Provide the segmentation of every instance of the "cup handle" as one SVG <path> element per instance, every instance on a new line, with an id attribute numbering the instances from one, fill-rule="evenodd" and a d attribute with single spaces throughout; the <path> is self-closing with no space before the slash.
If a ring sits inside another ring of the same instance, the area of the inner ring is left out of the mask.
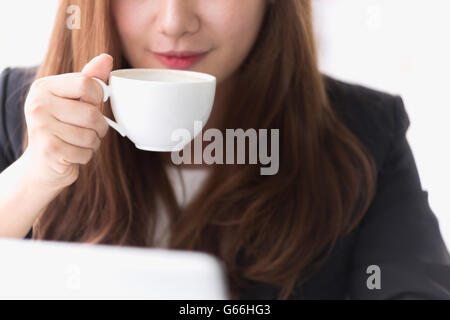
<path id="1" fill-rule="evenodd" d="M 99 83 L 103 90 L 103 102 L 105 102 L 109 99 L 110 95 L 110 87 L 107 85 L 101 80 L 97 78 L 93 78 L 93 80 L 95 80 Z M 120 134 L 124 137 L 126 136 L 126 133 L 124 129 L 122 128 L 114 121 L 105 116 L 103 116 L 109 125 L 110 126 L 113 128 Z"/>

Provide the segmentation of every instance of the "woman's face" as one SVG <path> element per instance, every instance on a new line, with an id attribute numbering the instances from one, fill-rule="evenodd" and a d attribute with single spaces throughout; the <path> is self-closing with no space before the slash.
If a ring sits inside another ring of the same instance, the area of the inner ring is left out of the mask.
<path id="1" fill-rule="evenodd" d="M 162 68 L 179 69 L 209 73 L 216 76 L 218 84 L 231 76 L 239 67 L 249 53 L 255 41 L 262 23 L 266 7 L 266 0 L 113 0 L 113 14 L 122 44 L 125 56 L 132 67 L 137 68 Z"/>

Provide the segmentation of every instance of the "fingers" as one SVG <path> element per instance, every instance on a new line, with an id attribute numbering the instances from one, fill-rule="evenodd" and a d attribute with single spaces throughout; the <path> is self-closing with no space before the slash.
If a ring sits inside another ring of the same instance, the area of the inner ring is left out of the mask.
<path id="1" fill-rule="evenodd" d="M 38 115 L 33 124 L 28 125 L 28 130 L 32 136 L 41 136 L 44 131 L 56 136 L 66 143 L 70 144 L 77 147 L 91 149 L 95 152 L 100 147 L 101 141 L 97 134 L 94 130 L 80 127 L 65 123 L 52 118 L 52 115 L 48 114 Z"/>
<path id="2" fill-rule="evenodd" d="M 53 95 L 63 98 L 81 100 L 94 106 L 100 105 L 103 101 L 103 91 L 100 85 L 93 79 L 81 73 L 70 73 L 59 75 L 46 77 L 38 80 L 32 85 L 36 88 L 39 86 L 46 86 Z"/>
<path id="3" fill-rule="evenodd" d="M 62 98 L 49 94 L 40 96 L 40 101 L 34 101 L 34 113 L 41 117 L 46 114 L 50 114 L 57 120 L 64 123 L 90 129 L 97 133 L 99 138 L 103 138 L 106 134 L 109 128 L 107 123 L 99 109 L 87 103 L 79 101 Z"/>
<path id="4" fill-rule="evenodd" d="M 36 87 L 41 86 L 45 88 L 49 88 L 51 93 L 57 96 L 70 99 L 82 99 L 83 101 L 93 105 L 98 105 L 102 103 L 103 97 L 103 91 L 101 87 L 93 78 L 95 77 L 107 82 L 113 67 L 113 58 L 109 55 L 105 54 L 101 54 L 90 61 L 83 69 L 81 73 L 69 73 L 58 75 L 45 77 L 34 82 L 32 86 Z"/>
<path id="5" fill-rule="evenodd" d="M 113 66 L 113 59 L 111 55 L 106 54 L 102 54 L 92 59 L 83 69 L 81 73 L 88 77 L 93 78 L 98 78 L 105 82 L 108 82 L 109 75 L 112 70 Z"/>
<path id="6" fill-rule="evenodd" d="M 65 142 L 78 147 L 87 148 L 97 151 L 101 144 L 101 140 L 95 131 L 91 129 L 83 128 L 61 122 L 56 120 L 49 122 L 49 126 L 48 130 Z"/>
<path id="7" fill-rule="evenodd" d="M 108 124 L 97 106 L 103 102 L 103 91 L 101 86 L 91 78 L 95 77 L 107 82 L 112 66 L 112 57 L 104 54 L 92 60 L 80 73 L 71 73 L 45 77 L 34 81 L 29 91 L 25 104 L 24 109 L 28 132 L 28 148 L 37 172 L 40 180 L 45 183 L 49 182 L 53 185 L 66 186 L 74 182 L 78 176 L 79 165 L 87 164 L 101 145 L 101 138 L 105 137 L 109 128 Z M 55 175 L 56 171 L 60 175 Z"/>
<path id="8" fill-rule="evenodd" d="M 38 140 L 45 144 L 41 149 L 44 153 L 45 158 L 50 160 L 53 165 L 54 169 L 60 169 L 71 164 L 81 164 L 85 165 L 91 160 L 94 154 L 93 150 L 89 148 L 80 148 L 65 142 L 55 135 L 47 131 L 42 131 L 38 134 L 46 136 Z M 59 172 L 61 170 L 56 170 Z"/>

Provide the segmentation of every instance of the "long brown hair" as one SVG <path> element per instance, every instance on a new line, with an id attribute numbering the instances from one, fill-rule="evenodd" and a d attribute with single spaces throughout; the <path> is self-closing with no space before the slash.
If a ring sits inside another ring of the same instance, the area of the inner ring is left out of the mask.
<path id="1" fill-rule="evenodd" d="M 357 226 L 372 200 L 376 178 L 373 160 L 362 144 L 334 114 L 327 97 L 323 76 L 318 69 L 310 0 L 273 1 L 268 7 L 259 36 L 250 54 L 238 70 L 234 89 L 227 102 L 229 108 L 224 124 L 227 128 L 280 129 L 280 163 L 277 175 L 263 176 L 255 165 L 226 165 L 216 166 L 198 194 L 184 210 L 179 208 L 165 169 L 166 163 L 159 153 L 140 151 L 130 142 L 112 131 L 104 138 L 100 149 L 89 164 L 81 167 L 77 181 L 58 195 L 33 225 L 33 239 L 40 239 L 137 246 L 151 246 L 155 230 L 157 199 L 161 199 L 167 208 L 170 221 L 170 248 L 204 251 L 219 257 L 226 266 L 232 298 L 238 298 L 239 290 L 255 282 L 263 282 L 277 287 L 279 298 L 288 298 L 307 277 L 309 271 L 324 261 L 340 237 L 347 234 Z M 114 69 L 123 68 L 126 63 L 111 14 L 111 3 L 107 0 L 63 0 L 60 5 L 48 51 L 36 77 L 81 71 L 84 65 L 94 57 L 104 52 L 114 56 Z M 66 26 L 66 8 L 73 4 L 81 7 L 81 29 L 69 30 Z M 104 114 L 113 117 L 110 104 L 99 106 Z M 27 134 L 25 128 L 24 151 L 27 146 Z"/>

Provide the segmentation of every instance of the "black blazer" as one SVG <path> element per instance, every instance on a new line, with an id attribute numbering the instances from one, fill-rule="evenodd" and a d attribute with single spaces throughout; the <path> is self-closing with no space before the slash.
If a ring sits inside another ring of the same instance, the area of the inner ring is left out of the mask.
<path id="1" fill-rule="evenodd" d="M 400 96 L 395 96 L 355 84 L 343 82 L 324 75 L 328 95 L 337 114 L 350 129 L 367 147 L 376 161 L 378 176 L 377 193 L 369 209 L 357 229 L 340 240 L 325 264 L 310 277 L 302 286 L 298 286 L 291 299 L 403 299 L 407 298 L 432 299 L 450 299 L 450 256 L 442 238 L 437 220 L 428 203 L 428 193 L 422 189 L 414 159 L 405 135 L 409 125 L 409 119 Z M 8 69 L 0 75 L 0 173 L 22 154 L 21 148 L 23 121 L 23 103 L 35 69 Z M 270 299 L 276 297 L 276 291 L 272 286 L 262 283 L 255 283 L 252 287 L 241 291 L 241 298 L 254 299 Z M 368 272 L 367 268 L 372 265 L 380 266 L 381 289 L 368 289 L 367 282 L 373 271 Z M 31 229 L 26 238 L 31 237 Z"/>

